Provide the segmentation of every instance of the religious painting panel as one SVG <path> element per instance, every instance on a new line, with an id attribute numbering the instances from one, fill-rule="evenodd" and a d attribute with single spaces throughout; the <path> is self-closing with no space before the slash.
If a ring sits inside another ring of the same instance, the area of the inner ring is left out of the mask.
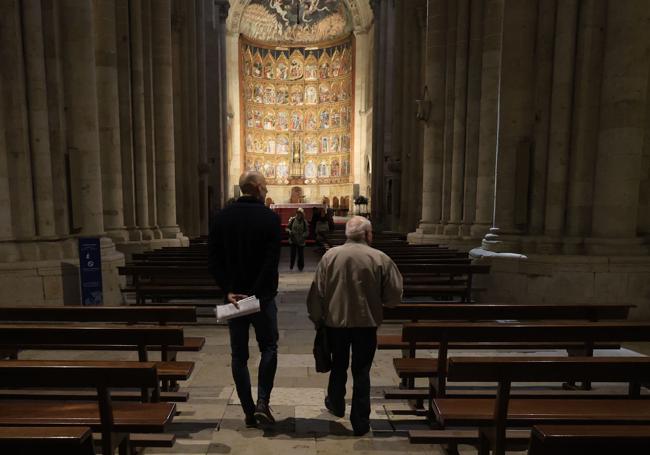
<path id="1" fill-rule="evenodd" d="M 262 172 L 271 184 L 291 185 L 312 184 L 337 184 L 350 182 L 351 142 L 352 133 L 350 115 L 353 110 L 352 81 L 353 73 L 352 66 L 353 36 L 339 41 L 320 45 L 275 47 L 254 42 L 242 37 L 240 43 L 240 66 L 242 113 L 242 141 L 243 145 L 242 166 Z"/>

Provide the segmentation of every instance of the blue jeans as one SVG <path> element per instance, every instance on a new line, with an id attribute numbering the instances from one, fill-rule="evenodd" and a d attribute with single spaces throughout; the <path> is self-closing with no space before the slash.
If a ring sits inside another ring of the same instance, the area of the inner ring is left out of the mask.
<path id="1" fill-rule="evenodd" d="M 253 314 L 229 320 L 229 328 L 231 347 L 231 365 L 233 378 L 235 382 L 237 393 L 240 399 L 244 412 L 248 415 L 253 415 L 255 408 L 255 403 L 252 398 L 250 375 L 247 364 L 249 357 L 248 341 L 249 337 L 249 326 L 253 324 L 261 356 L 258 372 L 258 400 L 269 401 L 277 367 L 277 348 L 278 336 L 277 309 L 275 299 L 260 303 L 260 312 Z"/>

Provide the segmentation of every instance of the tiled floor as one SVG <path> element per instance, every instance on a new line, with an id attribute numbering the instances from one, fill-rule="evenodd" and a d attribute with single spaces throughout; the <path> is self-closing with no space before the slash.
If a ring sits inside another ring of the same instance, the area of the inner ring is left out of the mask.
<path id="1" fill-rule="evenodd" d="M 316 266 L 317 257 L 311 249 L 306 250 L 306 266 L 303 272 L 289 272 L 287 253 L 285 248 L 281 266 L 280 291 L 278 298 L 280 339 L 279 344 L 279 362 L 271 404 L 277 423 L 273 429 L 248 429 L 244 427 L 243 416 L 231 377 L 228 333 L 226 326 L 216 325 L 213 317 L 201 318 L 201 325 L 186 327 L 186 335 L 206 337 L 206 346 L 199 353 L 181 353 L 178 359 L 196 361 L 196 367 L 191 379 L 182 384 L 182 389 L 190 392 L 190 402 L 178 404 L 178 414 L 169 430 L 177 434 L 177 441 L 173 449 L 148 449 L 147 454 L 253 454 L 257 455 L 326 454 L 339 455 L 345 453 L 380 454 L 443 453 L 437 446 L 412 445 L 408 442 L 405 430 L 427 427 L 422 417 L 396 416 L 388 411 L 408 407 L 403 404 L 385 401 L 382 396 L 383 388 L 399 384 L 391 364 L 396 352 L 377 351 L 372 372 L 372 432 L 361 438 L 353 437 L 348 418 L 338 419 L 327 413 L 323 404 L 327 375 L 315 372 L 311 351 L 314 332 L 307 315 L 304 301 Z M 255 339 L 251 335 L 251 357 L 249 365 L 254 384 L 259 360 Z M 61 353 L 32 352 L 22 358 L 58 355 L 61 359 Z M 66 358 L 88 358 L 88 353 L 66 352 Z M 399 326 L 385 326 L 381 329 L 386 332 L 399 331 Z M 461 447 L 461 454 L 477 453 L 469 447 Z M 348 384 L 348 400 L 351 394 L 351 384 Z M 135 358 L 123 353 L 120 358 Z M 105 353 L 114 359 L 121 356 Z"/>

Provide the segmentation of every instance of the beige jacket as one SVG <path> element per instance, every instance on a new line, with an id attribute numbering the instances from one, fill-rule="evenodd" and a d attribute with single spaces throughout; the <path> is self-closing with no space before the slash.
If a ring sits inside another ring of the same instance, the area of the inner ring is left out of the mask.
<path id="1" fill-rule="evenodd" d="M 383 316 L 382 306 L 395 306 L 400 304 L 402 296 L 402 276 L 393 261 L 384 253 L 369 246 L 364 242 L 356 242 L 348 240 L 344 245 L 330 249 L 322 258 L 318 266 L 307 300 L 309 316 L 313 322 L 324 320 L 326 326 L 335 328 L 346 327 L 377 327 L 382 324 Z"/>

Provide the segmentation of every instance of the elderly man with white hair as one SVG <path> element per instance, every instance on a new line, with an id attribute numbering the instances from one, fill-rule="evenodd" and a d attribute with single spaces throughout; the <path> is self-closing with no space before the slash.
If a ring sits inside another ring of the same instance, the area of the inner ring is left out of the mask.
<path id="1" fill-rule="evenodd" d="M 377 344 L 377 329 L 383 321 L 383 306 L 397 306 L 402 300 L 402 277 L 393 261 L 384 253 L 370 246 L 373 234 L 370 220 L 356 215 L 346 223 L 346 243 L 326 252 L 319 263 L 307 300 L 309 316 L 316 326 L 325 325 L 332 354 L 332 363 L 325 406 L 334 416 L 343 417 L 345 413 L 345 397 L 348 366 L 350 362 L 350 350 L 352 354 L 353 393 L 350 419 L 355 435 L 363 435 L 369 431 L 370 399 L 370 371 Z"/>

